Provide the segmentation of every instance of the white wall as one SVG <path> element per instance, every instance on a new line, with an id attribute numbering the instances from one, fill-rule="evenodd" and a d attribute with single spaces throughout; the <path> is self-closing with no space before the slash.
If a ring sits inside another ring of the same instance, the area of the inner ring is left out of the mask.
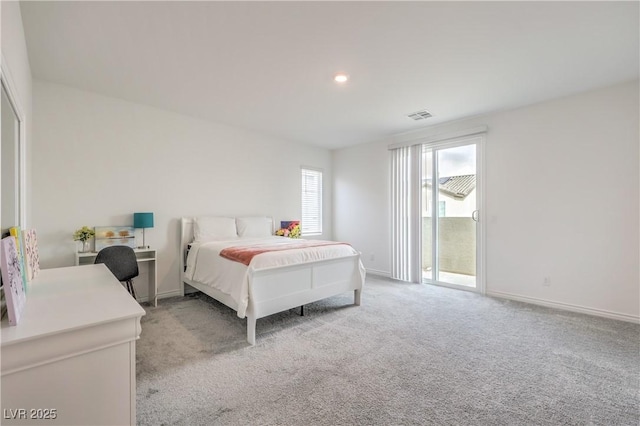
<path id="1" fill-rule="evenodd" d="M 334 183 L 333 215 L 334 237 L 339 241 L 347 241 L 362 253 L 363 263 L 370 272 L 389 275 L 390 271 L 390 207 L 389 203 L 390 177 L 390 161 L 386 143 L 373 143 L 332 151 Z"/>
<path id="2" fill-rule="evenodd" d="M 20 3 L 16 1 L 0 1 L 1 29 L 0 34 L 2 59 L 7 62 L 2 65 L 9 70 L 10 78 L 15 90 L 16 101 L 24 114 L 26 129 L 26 163 L 29 164 L 31 155 L 30 149 L 32 128 L 32 79 L 20 9 Z M 31 200 L 30 196 L 31 176 L 27 166 L 26 187 L 26 202 L 28 207 Z M 27 227 L 31 219 L 30 210 L 27 206 Z"/>
<path id="3" fill-rule="evenodd" d="M 389 219 L 389 156 L 387 148 L 390 143 L 473 127 L 482 124 L 489 126 L 486 142 L 486 207 L 483 216 L 486 221 L 486 284 L 488 293 L 578 310 L 585 309 L 595 313 L 634 320 L 640 316 L 639 237 L 639 86 L 637 81 L 514 110 L 495 113 L 438 126 L 383 141 L 332 152 L 334 177 L 334 235 L 336 239 L 349 241 L 364 254 L 365 265 L 372 270 L 387 274 L 390 270 Z M 542 286 L 544 276 L 551 277 L 551 286 Z"/>
<path id="4" fill-rule="evenodd" d="M 166 293 L 179 290 L 179 217 L 204 214 L 223 215 L 270 215 L 277 221 L 300 219 L 300 167 L 304 165 L 323 169 L 325 173 L 324 238 L 332 238 L 331 211 L 331 158 L 328 150 L 294 144 L 239 129 L 212 123 L 145 106 L 36 80 L 34 86 L 33 186 L 33 225 L 38 233 L 41 265 L 45 268 L 73 265 L 76 245 L 72 240 L 73 231 L 83 225 L 131 225 L 133 211 L 152 211 L 155 215 L 155 227 L 146 231 L 146 243 L 159 250 L 158 277 L 159 293 Z"/>
<path id="5" fill-rule="evenodd" d="M 461 199 L 454 197 L 442 192 L 439 193 L 439 202 L 445 202 L 445 217 L 465 217 L 469 218 L 474 210 L 476 210 L 476 190 L 474 189 L 463 199 Z M 423 210 L 422 216 L 427 216 L 426 212 Z M 426 191 L 423 191 L 423 198 L 425 195 Z"/>

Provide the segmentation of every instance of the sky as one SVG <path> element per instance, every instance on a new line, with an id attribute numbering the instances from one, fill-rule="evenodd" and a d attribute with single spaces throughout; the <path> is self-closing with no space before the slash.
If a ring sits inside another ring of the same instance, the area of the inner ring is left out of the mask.
<path id="1" fill-rule="evenodd" d="M 476 144 L 438 150 L 438 157 L 439 177 L 445 177 L 461 175 L 476 174 Z M 423 169 L 424 178 L 430 178 L 431 169 L 430 164 Z M 426 165 L 430 162 L 431 156 L 429 152 L 427 154 Z"/>

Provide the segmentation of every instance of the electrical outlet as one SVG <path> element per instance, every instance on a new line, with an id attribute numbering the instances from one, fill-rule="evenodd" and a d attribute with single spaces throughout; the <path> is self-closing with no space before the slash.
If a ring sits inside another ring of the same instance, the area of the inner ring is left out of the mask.
<path id="1" fill-rule="evenodd" d="M 551 286 L 551 278 L 549 276 L 545 276 L 543 279 L 543 286 Z"/>

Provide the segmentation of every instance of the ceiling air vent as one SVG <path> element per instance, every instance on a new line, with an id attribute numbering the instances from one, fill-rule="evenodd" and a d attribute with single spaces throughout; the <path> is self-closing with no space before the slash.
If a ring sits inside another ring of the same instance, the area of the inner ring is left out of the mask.
<path id="1" fill-rule="evenodd" d="M 417 120 L 421 120 L 426 119 L 432 117 L 432 114 L 425 110 L 422 110 L 406 115 L 410 118 L 417 121 Z"/>

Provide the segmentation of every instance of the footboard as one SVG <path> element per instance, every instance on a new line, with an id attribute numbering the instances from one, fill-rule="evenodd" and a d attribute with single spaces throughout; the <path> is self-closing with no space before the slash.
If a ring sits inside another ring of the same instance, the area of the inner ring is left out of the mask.
<path id="1" fill-rule="evenodd" d="M 365 273 L 359 255 L 348 257 L 308 263 L 292 266 L 259 270 L 253 272 L 250 278 L 249 297 L 249 305 L 247 311 L 247 339 L 250 344 L 255 344 L 255 325 L 257 319 L 279 312 L 300 306 L 349 291 L 354 291 L 354 301 L 355 305 L 360 305 L 360 294 L 364 281 Z"/>

